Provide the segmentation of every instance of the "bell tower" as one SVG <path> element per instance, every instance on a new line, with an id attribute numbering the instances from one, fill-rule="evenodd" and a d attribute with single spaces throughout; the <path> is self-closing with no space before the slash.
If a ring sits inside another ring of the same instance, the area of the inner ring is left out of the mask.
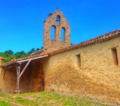
<path id="1" fill-rule="evenodd" d="M 48 17 L 44 22 L 44 44 L 43 49 L 48 52 L 51 51 L 52 51 L 62 48 L 66 47 L 70 45 L 71 45 L 70 38 L 70 25 L 69 23 L 59 8 L 57 8 L 57 9 L 54 13 L 50 13 Z M 51 27 L 54 27 L 55 31 L 55 35 L 54 39 L 51 39 Z M 65 40 L 61 41 L 61 29 L 65 30 L 64 31 L 64 39 Z"/>

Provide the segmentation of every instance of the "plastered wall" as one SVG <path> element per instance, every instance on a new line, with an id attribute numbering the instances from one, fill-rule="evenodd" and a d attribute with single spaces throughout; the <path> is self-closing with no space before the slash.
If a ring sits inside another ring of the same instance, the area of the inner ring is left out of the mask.
<path id="1" fill-rule="evenodd" d="M 45 70 L 45 75 L 46 87 L 45 85 L 46 91 L 53 91 L 60 92 L 71 93 L 86 96 L 93 96 L 107 100 L 111 101 L 115 101 L 119 102 L 120 96 L 120 70 L 120 37 L 101 43 L 99 43 L 85 47 L 77 49 L 51 56 L 50 58 L 46 59 L 43 60 L 43 70 Z M 118 66 L 113 65 L 113 60 L 111 48 L 116 47 L 118 58 Z M 78 67 L 77 59 L 77 55 L 80 54 L 81 60 L 81 65 L 82 66 Z"/>

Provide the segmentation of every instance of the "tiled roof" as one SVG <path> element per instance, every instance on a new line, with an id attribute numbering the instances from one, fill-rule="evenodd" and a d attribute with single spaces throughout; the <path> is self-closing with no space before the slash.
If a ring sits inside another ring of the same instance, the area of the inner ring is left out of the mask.
<path id="1" fill-rule="evenodd" d="M 47 55 L 49 54 L 45 54 L 41 55 L 42 54 L 39 55 L 31 56 L 23 58 L 16 59 L 12 59 L 12 61 L 5 63 L 4 62 L 1 66 L 0 64 L 0 67 L 2 67 L 10 65 L 17 63 L 17 61 L 29 59 L 41 56 Z"/>
<path id="2" fill-rule="evenodd" d="M 38 50 L 29 55 L 29 56 L 33 56 L 41 53 L 45 51 L 43 49 L 39 49 L 41 50 Z"/>
<path id="3" fill-rule="evenodd" d="M 110 32 L 100 36 L 94 38 L 80 43 L 78 44 L 73 45 L 57 50 L 55 50 L 55 51 L 44 54 L 37 54 L 37 55 L 24 58 L 14 59 L 14 60 L 7 63 L 0 65 L 3 66 L 4 66 L 8 64 L 14 63 L 21 60 L 29 59 L 35 57 L 47 55 L 51 56 L 57 54 L 71 50 L 77 49 L 78 48 L 83 47 L 97 43 L 104 42 L 117 37 L 120 36 L 120 29 L 119 29 L 117 30 L 116 30 L 112 32 Z"/>
<path id="4" fill-rule="evenodd" d="M 0 57 L 0 59 L 4 60 L 8 58 Z"/>

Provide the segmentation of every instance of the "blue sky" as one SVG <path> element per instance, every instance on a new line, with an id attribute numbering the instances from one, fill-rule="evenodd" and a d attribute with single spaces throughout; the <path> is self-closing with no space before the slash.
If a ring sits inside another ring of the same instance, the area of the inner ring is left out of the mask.
<path id="1" fill-rule="evenodd" d="M 120 0 L 0 0 L 0 52 L 4 52 L 6 50 L 12 50 L 15 52 L 24 50 L 26 52 L 30 50 L 32 48 L 37 48 L 37 47 L 41 48 L 43 45 L 43 21 L 47 18 L 48 14 L 53 12 L 56 11 L 56 7 L 59 7 L 71 25 L 71 43 L 76 44 L 86 40 L 90 39 L 117 29 L 120 29 Z"/>

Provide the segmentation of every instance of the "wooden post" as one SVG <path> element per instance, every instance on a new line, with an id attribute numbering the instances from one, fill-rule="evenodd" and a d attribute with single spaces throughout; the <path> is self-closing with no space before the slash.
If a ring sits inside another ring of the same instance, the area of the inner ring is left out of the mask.
<path id="1" fill-rule="evenodd" d="M 16 87 L 15 93 L 19 94 L 20 92 L 19 87 L 20 77 L 19 79 L 20 73 L 20 65 L 22 64 L 19 63 L 17 64 L 16 65 L 16 72 L 17 76 Z"/>

